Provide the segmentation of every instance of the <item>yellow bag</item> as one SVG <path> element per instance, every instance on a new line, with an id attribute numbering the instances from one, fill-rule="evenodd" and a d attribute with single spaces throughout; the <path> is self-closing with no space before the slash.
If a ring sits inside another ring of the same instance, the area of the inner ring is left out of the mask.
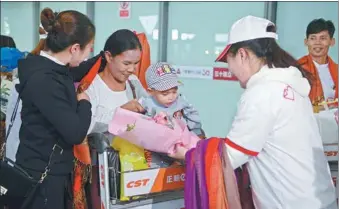
<path id="1" fill-rule="evenodd" d="M 119 152 L 120 161 L 121 165 L 121 172 L 132 171 L 141 170 L 149 168 L 146 161 L 144 149 L 133 144 L 128 141 L 117 136 L 116 136 L 112 142 L 112 146 L 115 150 Z"/>
<path id="2" fill-rule="evenodd" d="M 115 150 L 119 152 L 120 163 L 121 167 L 121 172 L 132 171 L 147 169 L 149 168 L 145 156 L 145 151 L 144 149 L 133 144 L 128 141 L 117 136 L 112 140 L 112 146 Z M 120 182 L 121 182 L 120 187 L 121 194 L 120 196 L 120 200 L 123 201 L 129 201 L 130 199 L 129 197 L 123 196 L 124 194 L 124 190 L 123 181 L 124 183 L 123 175 L 121 175 Z M 132 199 L 134 200 L 140 198 L 138 197 L 133 197 Z"/>

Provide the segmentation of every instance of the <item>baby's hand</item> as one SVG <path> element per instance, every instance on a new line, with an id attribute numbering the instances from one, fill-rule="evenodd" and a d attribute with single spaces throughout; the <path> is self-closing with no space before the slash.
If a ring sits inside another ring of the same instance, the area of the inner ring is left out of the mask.
<path id="1" fill-rule="evenodd" d="M 155 120 L 155 122 L 160 124 L 167 125 L 168 121 L 168 119 L 166 113 L 162 112 L 161 112 L 157 114 L 156 114 L 153 119 Z"/>
<path id="2" fill-rule="evenodd" d="M 173 114 L 173 117 L 177 119 L 181 119 L 183 116 L 183 114 L 181 110 L 178 111 Z"/>

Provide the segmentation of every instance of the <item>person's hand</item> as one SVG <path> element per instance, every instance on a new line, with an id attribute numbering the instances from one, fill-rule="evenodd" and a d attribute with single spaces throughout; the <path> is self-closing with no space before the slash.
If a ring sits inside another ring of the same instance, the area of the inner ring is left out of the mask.
<path id="1" fill-rule="evenodd" d="M 178 144 L 176 147 L 175 152 L 171 154 L 168 155 L 169 157 L 180 160 L 185 160 L 185 156 L 188 150 L 187 148 L 186 148 L 182 145 Z"/>
<path id="2" fill-rule="evenodd" d="M 141 105 L 136 99 L 134 99 L 125 104 L 121 106 L 121 108 L 131 111 L 139 113 L 144 113 L 145 111 L 145 110 Z"/>
<path id="3" fill-rule="evenodd" d="M 84 92 L 77 94 L 77 100 L 79 101 L 84 99 L 85 100 L 90 101 L 90 99 L 88 95 Z"/>
<path id="4" fill-rule="evenodd" d="M 203 134 L 197 136 L 201 139 L 206 139 L 206 136 Z"/>
<path id="5" fill-rule="evenodd" d="M 88 140 L 87 136 L 86 136 L 83 142 L 82 143 L 82 144 L 87 145 L 88 145 Z"/>

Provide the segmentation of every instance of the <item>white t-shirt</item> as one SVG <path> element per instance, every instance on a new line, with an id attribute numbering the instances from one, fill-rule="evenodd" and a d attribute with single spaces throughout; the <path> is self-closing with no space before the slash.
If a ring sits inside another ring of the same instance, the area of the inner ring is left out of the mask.
<path id="1" fill-rule="evenodd" d="M 329 98 L 333 99 L 335 97 L 335 93 L 334 84 L 332 77 L 330 73 L 328 63 L 326 64 L 318 64 L 317 62 L 313 61 L 318 72 L 319 76 L 322 86 L 325 100 L 329 99 Z"/>
<path id="2" fill-rule="evenodd" d="M 293 67 L 282 69 L 276 68 L 272 70 L 265 66 L 248 80 L 247 87 L 240 100 L 238 111 L 226 140 L 227 149 L 232 165 L 236 168 L 246 163 L 251 181 L 254 203 L 257 209 L 336 209 L 336 199 L 334 186 L 331 179 L 330 170 L 324 152 L 322 142 L 309 98 L 310 85 L 301 75 L 298 69 Z"/>
<path id="3" fill-rule="evenodd" d="M 112 120 L 116 108 L 121 106 L 129 101 L 128 100 L 126 90 L 117 92 L 118 91 L 112 91 L 106 84 L 99 75 L 97 75 L 90 86 L 86 91 L 90 99 L 92 106 L 92 119 L 90 127 L 88 133 L 92 133 L 91 132 L 96 122 L 107 124 Z"/>

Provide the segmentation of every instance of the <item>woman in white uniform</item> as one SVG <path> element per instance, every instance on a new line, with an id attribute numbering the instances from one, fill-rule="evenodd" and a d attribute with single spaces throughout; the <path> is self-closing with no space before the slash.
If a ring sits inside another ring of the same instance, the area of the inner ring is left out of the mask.
<path id="1" fill-rule="evenodd" d="M 232 127 L 225 140 L 225 144 L 232 165 L 234 169 L 246 164 L 249 172 L 252 187 L 253 201 L 257 209 L 333 209 L 337 208 L 334 185 L 331 179 L 329 167 L 325 156 L 319 131 L 308 96 L 310 89 L 310 77 L 297 65 L 297 61 L 285 51 L 279 47 L 276 41 L 277 37 L 275 25 L 266 19 L 250 16 L 246 16 L 233 24 L 230 31 L 228 44 L 216 61 L 228 63 L 228 68 L 239 80 L 241 87 L 245 89 L 239 103 L 237 113 L 233 122 Z M 182 147 L 172 157 L 183 159 L 187 151 Z"/>

